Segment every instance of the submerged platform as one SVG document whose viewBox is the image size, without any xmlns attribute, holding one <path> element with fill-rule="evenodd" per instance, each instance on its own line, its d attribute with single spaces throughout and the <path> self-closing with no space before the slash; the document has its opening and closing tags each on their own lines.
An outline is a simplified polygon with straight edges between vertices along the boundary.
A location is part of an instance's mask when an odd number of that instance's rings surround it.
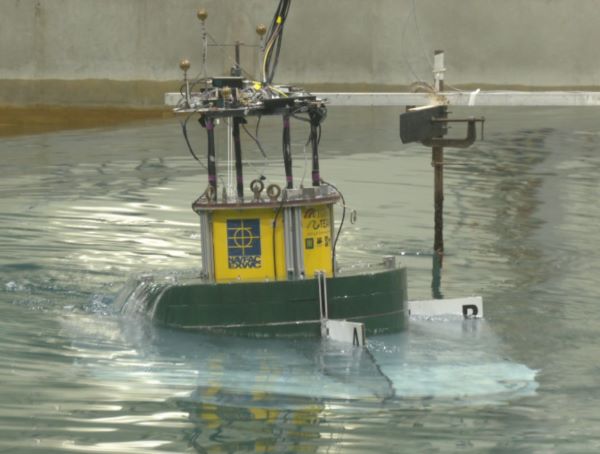
<svg viewBox="0 0 600 454">
<path fill-rule="evenodd" d="M 186 330 L 255 337 L 320 337 L 322 321 L 318 279 L 274 281 L 215 283 L 199 277 L 171 277 L 143 276 L 130 281 L 115 301 L 116 309 L 125 314 L 139 314 L 159 325 Z M 365 323 L 366 335 L 401 332 L 408 324 L 408 312 L 406 268 L 385 269 L 381 268 L 356 274 L 340 275 L 326 279 L 328 318 Z"/>
</svg>

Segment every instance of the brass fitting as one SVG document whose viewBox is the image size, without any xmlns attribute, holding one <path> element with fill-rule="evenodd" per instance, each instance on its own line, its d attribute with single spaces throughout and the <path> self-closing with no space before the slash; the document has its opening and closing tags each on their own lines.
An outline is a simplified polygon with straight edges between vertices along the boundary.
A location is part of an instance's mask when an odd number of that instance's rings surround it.
<svg viewBox="0 0 600 454">
<path fill-rule="evenodd" d="M 204 22 L 208 16 L 206 9 L 202 8 L 201 8 L 197 10 L 197 16 L 200 21 Z"/>
<path fill-rule="evenodd" d="M 221 90 L 222 97 L 225 99 L 230 98 L 232 94 L 232 90 L 231 87 L 227 86 L 224 86 Z"/>
<path fill-rule="evenodd" d="M 179 65 L 180 69 L 186 72 L 188 71 L 191 65 L 190 61 L 188 59 L 184 59 L 180 61 Z"/>
<path fill-rule="evenodd" d="M 256 32 L 260 37 L 264 36 L 267 31 L 267 29 L 265 25 L 263 24 L 259 24 L 256 28 Z"/>
</svg>

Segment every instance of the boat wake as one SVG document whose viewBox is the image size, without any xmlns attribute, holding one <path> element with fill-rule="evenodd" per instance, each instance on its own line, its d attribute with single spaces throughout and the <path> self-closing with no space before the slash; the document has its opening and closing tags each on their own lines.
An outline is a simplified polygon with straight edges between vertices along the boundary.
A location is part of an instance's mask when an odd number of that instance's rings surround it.
<svg viewBox="0 0 600 454">
<path fill-rule="evenodd" d="M 303 339 L 252 339 L 183 332 L 155 327 L 139 315 L 105 318 L 100 331 L 97 321 L 83 321 L 73 314 L 68 324 L 73 331 L 75 345 L 86 324 L 95 325 L 95 330 L 86 330 L 86 334 L 117 339 L 125 354 L 115 352 L 108 361 L 95 362 L 96 355 L 92 353 L 83 356 L 91 359 L 90 370 L 112 383 L 125 383 L 134 388 L 136 379 L 153 383 L 165 398 L 215 405 L 261 405 L 285 407 L 314 402 L 325 404 L 342 403 L 363 407 L 399 406 L 495 404 L 536 394 L 536 372 L 525 365 L 508 360 L 498 339 L 484 320 L 412 320 L 409 331 L 392 335 L 376 336 L 369 339 L 367 348 L 359 348 L 338 342 Z M 93 349 L 94 342 L 86 339 L 83 348 Z M 106 345 L 106 341 L 98 341 L 97 345 Z"/>
</svg>

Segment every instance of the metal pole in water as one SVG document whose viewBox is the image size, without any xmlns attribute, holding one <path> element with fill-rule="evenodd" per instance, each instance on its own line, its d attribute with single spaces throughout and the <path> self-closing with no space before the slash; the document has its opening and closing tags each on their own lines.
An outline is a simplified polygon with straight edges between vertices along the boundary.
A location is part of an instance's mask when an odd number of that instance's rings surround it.
<svg viewBox="0 0 600 454">
<path fill-rule="evenodd" d="M 434 169 L 434 254 L 440 258 L 439 265 L 441 268 L 444 250 L 443 229 L 443 204 L 444 200 L 443 187 L 443 167 L 444 151 L 442 146 L 434 146 L 432 149 L 432 165 Z M 434 52 L 434 84 L 436 92 L 442 92 L 444 89 L 444 53 L 441 49 Z"/>
<path fill-rule="evenodd" d="M 443 187 L 443 147 L 432 147 L 432 164 L 434 168 L 434 244 L 433 248 L 436 255 L 443 257 L 444 250 L 443 229 L 443 204 L 444 200 Z"/>
<path fill-rule="evenodd" d="M 421 144 L 432 149 L 432 158 L 431 163 L 434 170 L 434 230 L 432 290 L 435 299 L 444 297 L 440 291 L 441 277 L 441 270 L 443 263 L 444 251 L 443 224 L 444 194 L 443 189 L 444 147 L 466 148 L 473 144 L 476 139 L 476 122 L 482 122 L 482 137 L 484 118 L 448 119 L 447 101 L 443 101 L 445 97 L 444 91 L 444 53 L 438 49 L 435 53 L 434 64 L 434 94 L 438 95 L 439 101 L 427 106 L 416 108 L 407 106 L 407 111 L 400 115 L 400 137 L 403 143 L 421 142 Z M 467 136 L 463 138 L 444 138 L 448 130 L 448 125 L 450 123 L 467 123 Z"/>
</svg>

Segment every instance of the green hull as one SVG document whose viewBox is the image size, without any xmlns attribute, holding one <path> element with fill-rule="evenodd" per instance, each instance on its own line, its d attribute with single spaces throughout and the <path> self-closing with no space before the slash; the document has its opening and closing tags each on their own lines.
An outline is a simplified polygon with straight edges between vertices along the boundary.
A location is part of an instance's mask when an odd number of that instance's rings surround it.
<svg viewBox="0 0 600 454">
<path fill-rule="evenodd" d="M 142 312 L 158 325 L 187 330 L 199 330 L 225 334 L 258 337 L 316 337 L 320 335 L 320 317 L 318 284 L 316 279 L 262 282 L 241 282 L 214 284 L 198 278 L 169 283 L 146 278 L 138 281 L 133 291 L 121 301 L 123 312 Z M 339 276 L 327 279 L 327 293 L 329 318 L 346 320 L 365 323 L 367 335 L 397 332 L 405 328 L 408 318 L 406 271 L 403 267 L 362 274 Z"/>
</svg>

